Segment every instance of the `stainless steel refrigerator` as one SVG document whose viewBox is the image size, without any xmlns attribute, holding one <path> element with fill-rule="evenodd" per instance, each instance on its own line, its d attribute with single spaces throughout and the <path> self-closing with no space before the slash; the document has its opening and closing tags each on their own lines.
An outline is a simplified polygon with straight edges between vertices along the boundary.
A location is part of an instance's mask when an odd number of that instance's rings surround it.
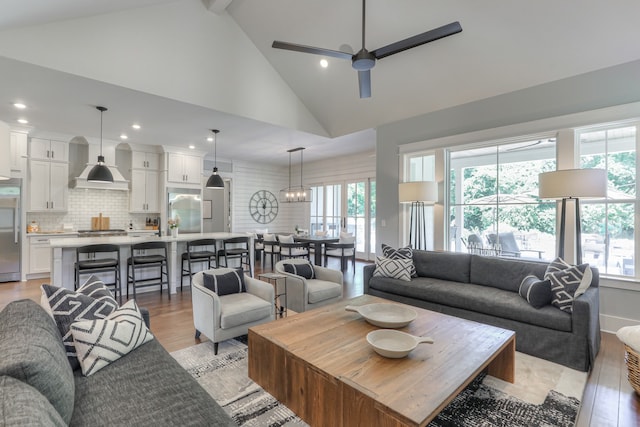
<svg viewBox="0 0 640 427">
<path fill-rule="evenodd" d="M 202 199 L 200 190 L 180 189 L 169 188 L 168 191 L 168 219 L 175 219 L 177 215 L 180 218 L 179 233 L 200 233 L 202 221 Z"/>
<path fill-rule="evenodd" d="M 0 181 L 0 282 L 17 281 L 21 280 L 20 250 L 21 244 L 20 207 L 21 179 L 11 179 L 9 180 Z"/>
</svg>

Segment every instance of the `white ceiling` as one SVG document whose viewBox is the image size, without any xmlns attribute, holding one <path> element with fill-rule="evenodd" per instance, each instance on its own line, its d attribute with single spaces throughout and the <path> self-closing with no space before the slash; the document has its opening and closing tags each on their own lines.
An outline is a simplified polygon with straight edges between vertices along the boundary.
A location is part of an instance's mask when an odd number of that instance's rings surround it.
<svg viewBox="0 0 640 427">
<path fill-rule="evenodd" d="M 510 0 L 487 0 L 480 2 L 456 0 L 371 0 L 367 3 L 367 24 L 366 47 L 371 50 L 457 20 L 463 27 L 462 33 L 379 60 L 372 72 L 372 98 L 358 98 L 357 74 L 349 62 L 330 58 L 327 70 L 319 67 L 319 56 L 271 49 L 274 39 L 337 50 L 360 49 L 361 2 L 357 0 L 327 0 L 320 2 L 293 0 L 202 0 L 202 14 L 231 4 L 225 9 L 333 139 L 281 127 L 5 58 L 0 58 L 0 119 L 12 122 L 20 115 L 10 104 L 24 98 L 32 108 L 25 112 L 34 128 L 69 135 L 95 136 L 99 127 L 99 113 L 93 109 L 95 99 L 102 99 L 109 110 L 104 117 L 105 138 L 116 140 L 122 130 L 131 135 L 131 143 L 185 145 L 193 142 L 200 150 L 211 150 L 204 142 L 203 128 L 220 127 L 218 159 L 239 159 L 287 164 L 286 148 L 306 145 L 305 162 L 374 149 L 376 126 L 630 61 L 640 58 L 640 27 L 635 22 L 640 13 L 640 2 L 633 0 L 563 0 L 514 1 Z M 165 0 L 113 0 L 100 2 L 81 0 L 3 0 L 0 18 L 0 31 L 169 3 Z M 128 127 L 133 120 L 139 121 L 144 128 L 137 133 Z"/>
</svg>

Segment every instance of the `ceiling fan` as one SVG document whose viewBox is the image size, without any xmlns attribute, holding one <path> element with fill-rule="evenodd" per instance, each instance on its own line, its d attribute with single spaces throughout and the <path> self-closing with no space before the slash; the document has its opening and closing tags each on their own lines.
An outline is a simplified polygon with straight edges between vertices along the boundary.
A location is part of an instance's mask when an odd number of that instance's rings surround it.
<svg viewBox="0 0 640 427">
<path fill-rule="evenodd" d="M 367 98 L 371 96 L 371 80 L 370 71 L 375 65 L 376 60 L 381 59 L 400 52 L 461 32 L 462 28 L 459 22 L 454 22 L 385 46 L 369 52 L 365 47 L 365 0 L 363 0 L 362 11 L 362 49 L 355 54 L 333 50 L 279 41 L 273 41 L 272 48 L 288 50 L 333 57 L 344 59 L 348 59 L 352 61 L 352 67 L 358 71 L 359 88 L 360 98 Z"/>
</svg>

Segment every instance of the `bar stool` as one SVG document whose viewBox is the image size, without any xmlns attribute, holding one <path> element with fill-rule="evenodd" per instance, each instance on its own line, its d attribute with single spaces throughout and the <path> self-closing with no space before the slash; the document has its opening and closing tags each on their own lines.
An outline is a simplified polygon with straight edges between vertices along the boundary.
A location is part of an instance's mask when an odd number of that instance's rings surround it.
<svg viewBox="0 0 640 427">
<path fill-rule="evenodd" d="M 136 299 L 136 288 L 160 285 L 160 292 L 162 295 L 162 287 L 166 284 L 169 297 L 171 300 L 171 293 L 170 293 L 166 242 L 144 242 L 131 245 L 131 255 L 127 260 L 127 300 L 129 297 L 129 285 L 131 284 L 133 288 L 133 298 Z M 136 279 L 136 270 L 150 268 L 159 268 L 159 276 L 141 279 Z M 157 251 L 155 253 L 135 255 L 135 251 Z"/>
<path fill-rule="evenodd" d="M 253 275 L 250 254 L 250 237 L 236 237 L 223 240 L 222 248 L 219 252 L 219 258 L 224 256 L 224 267 L 228 267 L 229 260 L 235 259 L 239 259 L 241 267 L 246 265 L 248 267 L 248 271 L 251 277 L 253 277 Z"/>
<path fill-rule="evenodd" d="M 181 280 L 181 293 L 183 289 L 183 279 L 185 276 L 189 276 L 190 286 L 193 273 L 192 268 L 192 264 L 197 263 L 207 263 L 207 269 L 212 269 L 212 259 L 214 262 L 214 267 L 218 267 L 218 260 L 216 252 L 216 243 L 214 239 L 198 239 L 187 242 L 186 252 L 182 253 L 181 260 L 181 267 L 182 271 Z M 213 246 L 213 251 L 206 248 Z M 187 264 L 187 268 L 185 268 L 185 260 Z"/>
<path fill-rule="evenodd" d="M 91 274 L 103 272 L 114 272 L 114 283 L 105 283 L 105 286 L 114 288 L 114 297 L 118 299 L 120 303 L 122 302 L 120 269 L 120 251 L 118 245 L 110 244 L 94 244 L 76 248 L 75 276 L 74 285 L 74 289 L 78 289 L 80 281 L 80 275 L 85 274 Z M 100 258 L 96 258 L 96 254 L 109 254 L 109 257 Z"/>
</svg>

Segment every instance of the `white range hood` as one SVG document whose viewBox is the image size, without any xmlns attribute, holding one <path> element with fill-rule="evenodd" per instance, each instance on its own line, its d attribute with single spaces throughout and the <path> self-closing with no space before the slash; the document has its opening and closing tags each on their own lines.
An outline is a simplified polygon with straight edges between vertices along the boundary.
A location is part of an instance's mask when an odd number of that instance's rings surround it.
<svg viewBox="0 0 640 427">
<path fill-rule="evenodd" d="M 100 143 L 93 143 L 89 141 L 88 150 L 88 162 L 81 174 L 72 181 L 72 188 L 87 189 L 95 189 L 116 190 L 129 191 L 129 181 L 126 181 L 115 165 L 116 147 L 117 143 L 107 141 L 103 141 L 102 152 L 105 159 L 105 163 L 108 167 L 112 174 L 114 179 L 113 183 L 88 182 L 87 178 L 91 170 L 97 162 L 98 155 L 100 154 Z"/>
</svg>

